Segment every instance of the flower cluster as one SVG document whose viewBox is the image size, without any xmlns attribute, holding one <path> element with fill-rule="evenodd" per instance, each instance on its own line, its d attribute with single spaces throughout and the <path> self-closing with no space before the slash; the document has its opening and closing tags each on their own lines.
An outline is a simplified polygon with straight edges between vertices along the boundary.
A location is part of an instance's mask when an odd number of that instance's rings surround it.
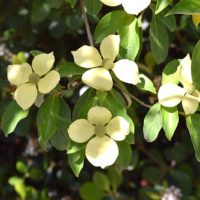
<svg viewBox="0 0 200 200">
<path fill-rule="evenodd" d="M 129 133 L 130 129 L 130 125 L 123 117 L 119 116 L 112 118 L 112 114 L 107 108 L 103 107 L 96 106 L 91 108 L 88 112 L 87 119 L 79 119 L 73 122 L 70 126 L 68 130 L 69 136 L 74 142 L 79 143 L 83 143 L 87 142 L 86 148 L 85 153 L 86 151 L 86 157 L 91 164 L 95 166 L 100 166 L 98 167 L 104 168 L 113 164 L 116 160 L 119 152 L 117 143 L 114 141 L 120 141 L 124 140 Z"/>
<path fill-rule="evenodd" d="M 182 102 L 182 106 L 184 111 L 186 115 L 195 113 L 197 111 L 200 100 L 200 93 L 195 87 L 192 80 L 191 67 L 191 60 L 189 55 L 188 54 L 185 58 L 180 61 L 180 64 L 177 69 L 177 74 L 180 81 L 183 86 L 183 87 L 177 86 L 179 85 L 168 83 L 170 84 L 165 84 L 161 86 L 158 92 L 158 96 L 159 102 L 162 105 L 166 107 L 173 107 L 177 105 L 181 102 Z"/>
<path fill-rule="evenodd" d="M 27 63 L 11 65 L 8 66 L 8 70 L 7 77 L 10 83 L 14 85 L 16 85 L 17 89 L 14 93 L 14 98 L 19 106 L 23 109 L 25 110 L 32 106 L 37 99 L 38 96 L 40 99 L 41 94 L 46 94 L 56 87 L 60 80 L 60 76 L 58 72 L 54 70 L 50 70 L 53 66 L 55 59 L 53 53 L 49 53 L 51 54 L 40 54 L 34 57 L 33 61 L 32 62 L 32 67 Z"/>
<path fill-rule="evenodd" d="M 120 37 L 117 35 L 110 35 L 103 39 L 100 45 L 100 49 L 101 55 L 97 49 L 91 46 L 85 45 L 81 47 L 76 51 L 71 51 L 74 58 L 74 62 L 79 66 L 85 68 L 92 68 L 85 72 L 82 76 L 82 81 L 89 86 L 97 90 L 103 91 L 107 91 L 111 90 L 113 86 L 113 82 L 109 70 L 112 70 L 119 80 L 123 81 L 123 82 L 135 85 L 140 83 L 137 64 L 133 61 L 127 59 L 123 59 L 118 61 L 114 63 L 114 59 L 115 60 L 119 52 Z"/>
</svg>

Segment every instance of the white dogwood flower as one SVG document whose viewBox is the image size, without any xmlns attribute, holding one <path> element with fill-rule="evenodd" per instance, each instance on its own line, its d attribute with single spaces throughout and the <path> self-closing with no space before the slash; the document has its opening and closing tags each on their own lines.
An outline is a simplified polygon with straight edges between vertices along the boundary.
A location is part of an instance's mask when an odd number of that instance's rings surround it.
<svg viewBox="0 0 200 200">
<path fill-rule="evenodd" d="M 79 119 L 73 122 L 70 126 L 68 130 L 69 137 L 76 143 L 83 143 L 87 142 L 86 149 L 86 157 L 91 164 L 98 167 L 104 168 L 113 164 L 116 160 L 119 153 L 118 146 L 115 141 L 120 141 L 124 140 L 127 135 L 128 135 L 130 130 L 130 126 L 128 122 L 121 116 L 117 116 L 113 118 L 111 112 L 107 108 L 103 107 L 95 106 L 90 109 L 88 113 L 87 119 Z"/>
<path fill-rule="evenodd" d="M 151 0 L 99 0 L 103 3 L 108 6 L 113 6 L 111 7 L 119 6 L 121 3 L 125 11 L 129 14 L 131 14 L 138 15 L 138 14 L 149 6 L 151 2 Z"/>
<path fill-rule="evenodd" d="M 59 83 L 60 77 L 59 73 L 56 71 L 51 69 L 53 66 L 55 59 L 53 53 L 46 54 L 44 53 L 36 56 L 34 58 L 32 62 L 32 67 L 27 63 L 11 65 L 8 66 L 7 77 L 10 83 L 17 86 L 17 88 L 15 92 L 14 93 L 14 97 L 17 103 L 21 108 L 25 110 L 32 106 L 36 100 L 39 93 L 44 94 L 46 94 L 50 92 Z"/>
<path fill-rule="evenodd" d="M 92 68 L 85 72 L 82 76 L 82 81 L 89 86 L 97 90 L 106 91 L 111 90 L 113 86 L 113 82 L 109 70 L 112 70 L 119 80 L 131 84 L 135 85 L 140 82 L 138 71 L 138 67 L 136 63 L 127 59 L 118 60 L 115 64 L 114 61 L 119 53 L 119 49 L 120 37 L 117 35 L 110 35 L 103 39 L 100 45 L 100 49 L 101 55 L 97 49 L 91 46 L 85 45 L 81 47 L 76 51 L 71 51 L 74 58 L 74 62 L 79 66 L 85 68 Z"/>
<path fill-rule="evenodd" d="M 180 61 L 180 64 L 177 69 L 177 73 L 180 81 L 183 86 L 183 88 L 177 85 L 173 84 L 165 84 L 161 86 L 158 92 L 158 96 L 159 102 L 162 105 L 166 107 L 173 107 L 177 105 L 181 102 L 182 102 L 182 106 L 184 111 L 186 115 L 195 113 L 198 108 L 198 107 L 200 100 L 200 92 L 196 89 L 195 88 L 193 84 L 191 72 L 191 60 L 189 55 L 188 54 L 185 58 Z"/>
</svg>

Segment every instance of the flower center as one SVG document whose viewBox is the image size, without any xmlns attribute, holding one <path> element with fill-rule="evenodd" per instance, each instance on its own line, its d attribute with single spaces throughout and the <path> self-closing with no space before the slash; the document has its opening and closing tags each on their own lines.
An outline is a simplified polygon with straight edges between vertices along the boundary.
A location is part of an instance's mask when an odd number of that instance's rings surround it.
<svg viewBox="0 0 200 200">
<path fill-rule="evenodd" d="M 114 66 L 114 64 L 112 60 L 113 59 L 107 58 L 102 61 L 102 66 L 107 69 L 108 69 L 108 70 L 113 68 Z"/>
<path fill-rule="evenodd" d="M 29 82 L 33 84 L 37 84 L 40 79 L 40 76 L 38 74 L 34 73 L 33 73 L 29 75 Z"/>
<path fill-rule="evenodd" d="M 96 137 L 97 136 L 104 136 L 105 134 L 105 126 L 103 125 L 96 125 L 95 130 Z"/>
</svg>

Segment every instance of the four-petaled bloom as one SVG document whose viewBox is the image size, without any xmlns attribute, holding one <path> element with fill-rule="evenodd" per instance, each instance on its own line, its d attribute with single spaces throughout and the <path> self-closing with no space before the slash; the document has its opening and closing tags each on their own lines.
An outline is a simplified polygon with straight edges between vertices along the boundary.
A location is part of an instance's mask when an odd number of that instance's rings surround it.
<svg viewBox="0 0 200 200">
<path fill-rule="evenodd" d="M 165 84 L 161 86 L 158 92 L 158 95 L 159 103 L 164 106 L 169 107 L 173 107 L 177 105 L 182 101 L 182 106 L 184 111 L 186 115 L 195 113 L 198 108 L 198 107 L 200 100 L 200 92 L 196 89 L 195 88 L 193 84 L 191 72 L 191 60 L 189 55 L 188 54 L 185 58 L 180 61 L 180 64 L 177 69 L 177 74 L 181 83 L 183 86 L 183 88 L 177 85 L 173 84 Z"/>
<path fill-rule="evenodd" d="M 129 14 L 131 14 L 138 15 L 138 14 L 149 6 L 151 2 L 151 0 L 99 0 L 106 5 L 114 7 L 114 6 L 118 6 L 118 5 L 122 4 L 123 7 L 125 11 Z"/>
<path fill-rule="evenodd" d="M 53 66 L 55 59 L 53 53 L 46 54 L 44 53 L 36 56 L 34 58 L 32 62 L 32 67 L 27 63 L 11 65 L 8 66 L 8 70 L 7 77 L 10 83 L 17 86 L 17 88 L 15 92 L 14 93 L 14 97 L 17 103 L 21 108 L 25 110 L 32 106 L 35 101 L 36 101 L 38 94 L 45 94 L 49 93 L 52 89 L 56 87 L 60 80 L 60 76 L 58 72 L 54 70 L 49 71 Z"/>
<path fill-rule="evenodd" d="M 81 67 L 86 68 L 92 68 L 84 73 L 82 76 L 82 81 L 89 86 L 97 90 L 108 91 L 112 89 L 113 83 L 112 78 L 109 72 L 111 68 L 114 73 L 118 79 L 124 82 L 136 85 L 136 84 L 140 82 L 138 71 L 138 67 L 136 63 L 127 59 L 118 60 L 115 64 L 114 61 L 119 52 L 119 47 L 120 39 L 118 35 L 110 35 L 103 39 L 100 45 L 100 49 L 101 55 L 97 49 L 91 46 L 85 45 L 81 47 L 76 51 L 71 51 L 74 58 L 74 62 Z"/>
<path fill-rule="evenodd" d="M 76 143 L 84 143 L 88 141 L 86 148 L 86 157 L 91 164 L 98 167 L 104 168 L 113 164 L 116 160 L 119 152 L 117 143 L 114 141 L 120 141 L 124 140 L 127 135 L 129 134 L 130 130 L 130 126 L 128 122 L 121 116 L 117 116 L 113 118 L 111 112 L 107 108 L 103 107 L 95 106 L 89 110 L 87 119 L 79 119 L 73 122 L 70 126 L 68 130 L 69 137 Z"/>
</svg>

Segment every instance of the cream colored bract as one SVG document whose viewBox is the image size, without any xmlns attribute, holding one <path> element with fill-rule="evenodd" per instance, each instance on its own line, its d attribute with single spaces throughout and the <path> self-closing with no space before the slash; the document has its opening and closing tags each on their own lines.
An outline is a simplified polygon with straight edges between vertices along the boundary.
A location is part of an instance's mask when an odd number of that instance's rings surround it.
<svg viewBox="0 0 200 200">
<path fill-rule="evenodd" d="M 86 149 L 86 157 L 91 164 L 98 167 L 104 168 L 113 164 L 116 160 L 118 156 L 119 152 L 117 143 L 114 141 L 120 141 L 124 140 L 130 131 L 130 126 L 128 122 L 121 116 L 117 116 L 112 119 L 112 114 L 107 108 L 103 107 L 95 106 L 89 110 L 87 119 L 79 119 L 73 122 L 70 126 L 68 130 L 69 137 L 76 143 L 82 143 L 87 142 Z"/>
<path fill-rule="evenodd" d="M 129 14 L 131 14 L 138 15 L 138 14 L 149 6 L 151 2 L 151 0 L 99 0 L 106 5 L 111 6 L 117 6 L 121 4 L 122 4 L 123 7 L 125 11 Z"/>
<path fill-rule="evenodd" d="M 109 70 L 112 70 L 119 80 L 131 84 L 135 85 L 140 82 L 138 68 L 137 64 L 133 61 L 125 59 L 120 60 L 115 63 L 114 62 L 119 52 L 119 47 L 120 39 L 118 35 L 110 35 L 103 39 L 100 45 L 100 49 L 101 55 L 95 47 L 85 45 L 81 47 L 76 51 L 71 51 L 74 58 L 74 62 L 81 67 L 86 68 L 92 68 L 85 72 L 82 76 L 82 81 L 89 86 L 97 90 L 103 91 L 107 91 L 111 90 L 113 86 L 113 82 Z"/>
<path fill-rule="evenodd" d="M 32 62 L 32 68 L 28 63 L 24 63 L 20 65 L 9 65 L 8 68 L 7 77 L 10 83 L 17 86 L 17 88 L 15 92 L 14 93 L 14 97 L 17 103 L 21 108 L 25 110 L 29 108 L 35 102 L 37 98 L 39 93 L 44 94 L 45 94 L 49 93 L 52 89 L 56 87 L 60 80 L 60 76 L 58 72 L 54 70 L 49 71 L 53 66 L 55 59 L 53 53 L 48 53 L 50 54 L 42 54 L 35 56 Z"/>
<path fill-rule="evenodd" d="M 200 92 L 196 89 L 195 88 L 192 81 L 191 68 L 191 60 L 189 55 L 188 54 L 185 58 L 180 61 L 180 64 L 177 69 L 177 73 L 180 81 L 183 86 L 183 88 L 177 85 L 173 84 L 166 84 L 161 86 L 158 92 L 158 95 L 159 103 L 164 106 L 169 107 L 173 107 L 177 105 L 181 102 L 182 102 L 183 109 L 186 115 L 195 113 L 198 107 L 200 100 Z"/>
</svg>

